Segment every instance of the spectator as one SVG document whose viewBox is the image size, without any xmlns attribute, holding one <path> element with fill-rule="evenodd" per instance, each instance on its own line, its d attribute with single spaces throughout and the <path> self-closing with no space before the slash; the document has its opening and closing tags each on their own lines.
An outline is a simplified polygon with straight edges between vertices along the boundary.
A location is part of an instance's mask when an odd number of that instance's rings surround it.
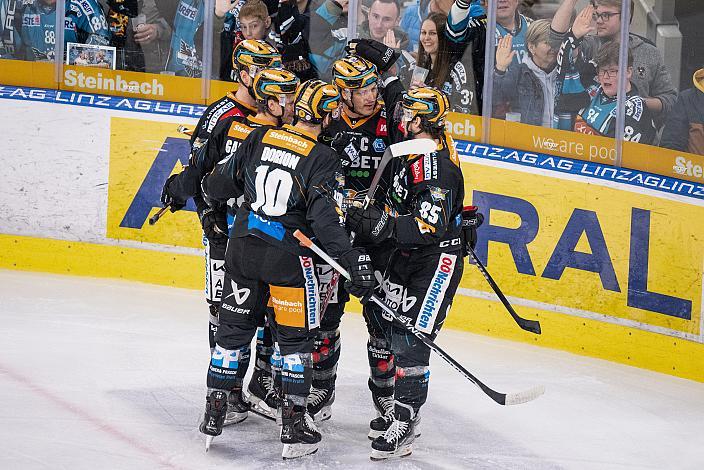
<svg viewBox="0 0 704 470">
<path fill-rule="evenodd" d="M 598 85 L 594 83 L 594 72 L 589 76 L 584 76 L 590 68 L 577 62 L 584 58 L 577 54 L 577 49 L 581 48 L 582 40 L 588 33 L 594 30 L 592 21 L 593 7 L 588 6 L 577 17 L 558 53 L 558 95 L 556 99 L 555 114 L 577 113 L 566 127 L 585 134 L 615 137 L 616 129 L 616 111 L 619 74 L 625 72 L 627 76 L 624 140 L 651 144 L 655 136 L 655 130 L 652 119 L 653 115 L 648 109 L 643 98 L 639 94 L 632 82 L 634 57 L 629 49 L 628 64 L 625 70 L 619 64 L 619 43 L 615 41 L 605 42 L 598 51 L 596 58 Z M 583 84 L 590 84 L 586 90 Z"/>
<path fill-rule="evenodd" d="M 388 47 L 399 49 L 406 49 L 409 41 L 407 34 L 399 28 L 400 16 L 401 13 L 399 0 L 373 0 L 369 8 L 368 19 L 360 25 L 359 37 L 364 38 L 373 39 L 384 44 Z"/>
<path fill-rule="evenodd" d="M 629 49 L 634 59 L 633 65 L 634 69 L 633 82 L 639 94 L 644 100 L 649 111 L 663 119 L 671 109 L 677 99 L 677 92 L 672 83 L 670 75 L 666 68 L 661 54 L 655 46 L 637 35 L 629 33 Z M 618 41 L 620 36 L 622 0 L 591 0 L 594 8 L 593 20 L 596 25 L 596 36 L 588 36 L 581 41 L 580 52 L 586 60 L 594 60 L 601 46 L 614 41 Z M 566 35 L 575 5 L 578 0 L 563 0 L 552 21 L 552 40 L 555 44 L 562 43 Z M 631 14 L 635 5 L 631 0 Z"/>
<path fill-rule="evenodd" d="M 550 20 L 537 20 L 529 26 L 526 37 L 528 53 L 523 63 L 516 65 L 513 60 L 517 52 L 512 49 L 512 37 L 509 33 L 500 40 L 496 52 L 496 68 L 494 76 L 494 91 L 495 101 L 500 103 L 509 102 L 509 111 L 520 114 L 520 122 L 528 124 L 546 127 L 552 127 L 553 123 L 556 85 L 557 80 L 556 59 L 556 52 L 549 42 L 550 28 Z"/>
<path fill-rule="evenodd" d="M 163 71 L 168 54 L 172 31 L 168 21 L 161 15 L 154 0 L 140 0 L 140 14 L 135 18 L 131 18 L 131 28 L 133 32 L 128 38 L 128 48 L 131 40 L 135 43 L 134 53 L 143 55 L 144 71 L 150 73 L 157 73 Z M 132 70 L 130 64 L 140 59 L 131 60 L 128 52 L 126 60 L 126 69 Z"/>
<path fill-rule="evenodd" d="M 704 69 L 699 69 L 693 76 L 694 87 L 681 93 L 666 121 L 660 146 L 683 152 L 687 152 L 704 156 Z"/>
<path fill-rule="evenodd" d="M 417 66 L 430 70 L 424 83 L 411 83 L 410 88 L 429 86 L 440 89 L 449 97 L 452 111 L 465 113 L 478 114 L 479 109 L 476 97 L 476 82 L 473 69 L 466 69 L 460 60 L 461 56 L 450 50 L 450 45 L 445 33 L 447 17 L 440 13 L 431 13 L 421 26 Z"/>
<path fill-rule="evenodd" d="M 421 23 L 428 17 L 430 13 L 436 12 L 448 15 L 454 0 L 417 0 L 416 4 L 407 7 L 403 15 L 400 24 L 400 28 L 409 36 L 409 42 L 407 48 L 408 51 L 414 52 L 418 51 Z"/>
<path fill-rule="evenodd" d="M 20 59 L 32 61 L 53 61 L 55 52 L 56 0 L 33 0 L 19 6 L 15 16 L 15 56 Z M 108 45 L 110 36 L 106 19 L 99 5 L 93 0 L 65 0 L 64 44 L 71 42 L 85 44 Z"/>
<path fill-rule="evenodd" d="M 332 63 L 343 56 L 343 52 L 348 40 L 347 25 L 348 0 L 326 0 L 311 14 L 310 37 L 315 39 L 310 43 L 311 52 L 309 57 L 319 76 L 326 81 L 331 81 L 332 75 Z M 358 2 L 360 7 L 362 3 Z"/>
<path fill-rule="evenodd" d="M 476 102 L 477 113 L 482 110 L 483 100 L 483 89 L 484 63 L 486 43 L 486 27 L 485 0 L 470 0 L 457 0 L 452 6 L 446 23 L 445 34 L 451 51 L 462 58 L 459 62 L 466 73 L 459 75 L 466 77 L 469 84 L 473 78 L 474 84 L 474 92 L 470 109 L 474 107 Z M 461 108 L 455 108 L 455 111 L 469 113 Z M 452 73 L 457 69 L 461 72 L 456 64 Z"/>
<path fill-rule="evenodd" d="M 163 18 L 174 18 L 170 24 L 172 31 L 169 56 L 164 70 L 180 76 L 194 77 L 198 78 L 202 76 L 202 31 L 205 1 L 201 0 L 181 0 L 176 4 L 174 0 L 156 0 L 156 6 Z M 213 41 L 213 58 L 220 58 L 220 47 L 219 34 L 223 30 L 224 18 L 228 11 L 233 8 L 237 0 L 233 3 L 229 0 L 215 0 L 214 14 Z"/>
<path fill-rule="evenodd" d="M 496 43 L 508 34 L 512 35 L 512 50 L 516 52 L 513 57 L 513 63 L 517 65 L 523 62 L 527 55 L 526 36 L 529 26 L 532 20 L 522 14 L 518 10 L 519 0 L 497 0 L 497 10 Z"/>
<path fill-rule="evenodd" d="M 260 0 L 248 0 L 244 2 L 237 0 L 233 9 L 227 12 L 224 21 L 223 30 L 221 34 L 220 77 L 228 80 L 232 80 L 232 63 L 230 59 L 235 46 L 242 40 L 249 39 L 266 40 L 270 32 L 271 20 L 266 4 Z M 234 34 L 231 32 L 236 29 Z"/>
</svg>

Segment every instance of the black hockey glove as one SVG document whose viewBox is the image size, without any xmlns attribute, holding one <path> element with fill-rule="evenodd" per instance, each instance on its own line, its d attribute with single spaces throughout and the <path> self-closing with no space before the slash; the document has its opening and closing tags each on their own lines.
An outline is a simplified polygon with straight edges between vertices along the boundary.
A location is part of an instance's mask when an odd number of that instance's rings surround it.
<svg viewBox="0 0 704 470">
<path fill-rule="evenodd" d="M 161 201 L 164 207 L 171 205 L 170 206 L 170 210 L 172 213 L 184 208 L 186 204 L 186 201 L 175 198 L 169 191 L 169 186 L 178 175 L 174 174 L 168 178 L 164 184 L 161 195 Z"/>
<path fill-rule="evenodd" d="M 477 240 L 477 228 L 482 225 L 484 218 L 482 214 L 478 213 L 478 206 L 464 206 L 462 214 L 462 230 L 465 244 L 473 250 L 476 246 Z M 465 247 L 465 250 L 468 255 L 469 250 Z"/>
<path fill-rule="evenodd" d="M 374 274 L 369 255 L 362 248 L 356 248 L 346 252 L 339 257 L 339 264 L 349 272 L 351 279 L 345 282 L 345 289 L 351 294 L 359 298 L 362 303 L 366 303 L 374 292 L 375 282 Z"/>
<path fill-rule="evenodd" d="M 400 56 L 399 52 L 377 41 L 370 39 L 352 39 L 348 44 L 345 49 L 347 53 L 354 54 L 359 56 L 373 63 L 377 68 L 380 74 L 387 72 L 394 64 Z"/>
<path fill-rule="evenodd" d="M 347 208 L 346 221 L 346 228 L 350 231 L 376 244 L 380 243 L 388 238 L 392 237 L 395 225 L 395 219 L 386 212 L 371 204 L 366 210 L 360 207 L 354 205 Z"/>
<path fill-rule="evenodd" d="M 227 213 L 208 207 L 201 212 L 199 212 L 199 216 L 204 233 L 208 240 L 214 243 L 219 244 L 227 243 L 228 236 Z"/>
</svg>

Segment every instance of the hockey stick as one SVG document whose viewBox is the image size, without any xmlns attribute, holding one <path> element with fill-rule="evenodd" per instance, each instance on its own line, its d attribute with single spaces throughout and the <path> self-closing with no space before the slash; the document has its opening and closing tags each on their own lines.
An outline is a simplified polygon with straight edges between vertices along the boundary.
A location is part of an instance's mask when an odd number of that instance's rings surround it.
<svg viewBox="0 0 704 470">
<path fill-rule="evenodd" d="M 395 320 L 404 327 L 465 377 L 473 383 L 499 405 L 514 405 L 532 401 L 544 393 L 544 386 L 538 386 L 522 392 L 505 394 L 495 391 L 483 383 L 424 334 L 415 328 L 410 318 L 401 319 L 398 313 L 389 307 L 380 299 L 376 295 L 372 295 L 370 299 Z M 302 245 L 309 248 L 339 272 L 345 278 L 350 279 L 349 273 L 319 247 L 300 231 L 296 230 L 293 235 L 297 238 Z"/>
<path fill-rule="evenodd" d="M 526 331 L 536 334 L 541 334 L 541 327 L 539 322 L 535 320 L 526 319 L 519 316 L 506 298 L 501 290 L 495 282 L 484 265 L 483 265 L 470 245 L 468 249 L 470 256 L 479 270 L 487 281 L 519 327 Z"/>
<path fill-rule="evenodd" d="M 149 225 L 154 225 L 170 207 L 171 205 L 169 204 L 164 207 L 160 209 L 157 213 L 148 220 Z"/>
<path fill-rule="evenodd" d="M 374 197 L 375 192 L 385 169 L 390 160 L 393 158 L 415 154 L 424 154 L 433 152 L 437 149 L 437 145 L 432 139 L 426 138 L 420 138 L 407 141 L 398 142 L 387 147 L 378 165 L 369 188 L 363 202 L 362 208 L 366 210 Z M 335 271 L 331 277 L 326 293 L 321 306 L 321 316 L 325 312 L 339 281 L 339 272 Z M 355 237 L 355 233 L 351 233 L 351 242 L 353 242 Z"/>
</svg>

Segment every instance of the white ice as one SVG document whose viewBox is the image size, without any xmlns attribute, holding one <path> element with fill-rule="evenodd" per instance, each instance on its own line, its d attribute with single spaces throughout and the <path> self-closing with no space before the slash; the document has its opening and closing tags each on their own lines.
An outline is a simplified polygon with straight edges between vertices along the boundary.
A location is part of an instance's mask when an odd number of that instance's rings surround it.
<svg viewBox="0 0 704 470">
<path fill-rule="evenodd" d="M 206 365 L 208 361 L 207 312 L 200 292 L 116 281 L 0 271 L 0 469 L 73 469 L 244 468 L 561 469 L 704 469 L 704 384 L 552 350 L 448 330 L 441 333 L 438 342 L 475 375 L 500 392 L 518 391 L 544 383 L 547 393 L 530 404 L 507 407 L 497 405 L 437 357 L 432 362 L 429 401 L 423 409 L 422 437 L 415 442 L 413 455 L 393 462 L 377 463 L 369 461 L 368 420 L 373 416 L 366 380 L 365 328 L 360 315 L 346 314 L 343 323 L 343 348 L 332 420 L 321 425 L 324 440 L 318 453 L 294 462 L 281 461 L 277 426 L 254 415 L 241 424 L 226 429 L 205 455 L 203 436 L 196 430 L 204 407 Z"/>
</svg>

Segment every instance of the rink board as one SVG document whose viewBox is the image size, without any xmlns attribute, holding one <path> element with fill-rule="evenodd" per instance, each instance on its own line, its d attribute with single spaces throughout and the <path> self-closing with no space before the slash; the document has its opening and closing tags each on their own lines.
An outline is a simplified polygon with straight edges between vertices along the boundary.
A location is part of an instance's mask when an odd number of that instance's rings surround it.
<svg viewBox="0 0 704 470">
<path fill-rule="evenodd" d="M 479 205 L 487 220 L 480 230 L 477 254 L 522 316 L 541 320 L 543 335 L 538 337 L 518 329 L 476 268 L 467 264 L 460 290 L 447 322 L 447 326 L 616 361 L 704 382 L 704 346 L 702 342 L 702 271 L 704 263 L 704 189 L 695 184 L 638 172 L 620 173 L 595 163 L 459 142 L 466 187 L 466 201 Z M 0 268 L 17 269 L 125 279 L 197 289 L 202 288 L 201 237 L 192 205 L 175 214 L 167 213 L 155 227 L 145 221 L 158 210 L 161 185 L 169 174 L 180 170 L 188 158 L 188 139 L 175 130 L 181 124 L 193 127 L 195 111 L 153 104 L 114 100 L 105 109 L 76 93 L 59 95 L 58 105 L 44 100 L 1 100 L 3 129 L 8 129 L 10 154 L 17 160 L 0 179 L 5 196 L 0 203 Z M 30 140 L 20 138 L 27 129 L 37 132 Z"/>
</svg>

